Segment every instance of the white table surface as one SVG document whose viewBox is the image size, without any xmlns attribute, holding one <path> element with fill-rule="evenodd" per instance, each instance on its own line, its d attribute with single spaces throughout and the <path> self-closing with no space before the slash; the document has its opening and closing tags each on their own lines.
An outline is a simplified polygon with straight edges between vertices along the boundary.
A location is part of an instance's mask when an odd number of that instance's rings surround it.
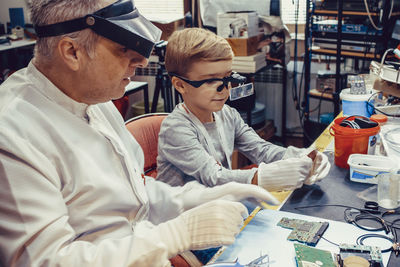
<svg viewBox="0 0 400 267">
<path fill-rule="evenodd" d="M 36 44 L 36 40 L 32 39 L 21 39 L 23 40 L 11 41 L 11 45 L 7 43 L 3 44 L 0 44 L 0 52 L 3 51 L 5 51 L 11 49 L 27 46 Z M 0 36 L 0 37 L 4 37 L 5 36 Z"/>
<path fill-rule="evenodd" d="M 292 230 L 277 226 L 282 217 L 311 221 L 324 222 L 329 222 L 329 226 L 323 236 L 325 238 L 333 242 L 338 243 L 355 244 L 357 237 L 366 233 L 372 233 L 363 230 L 351 224 L 298 214 L 281 211 L 271 210 L 261 210 L 256 215 L 237 237 L 234 244 L 225 248 L 224 252 L 216 259 L 216 263 L 223 262 L 232 262 L 237 259 L 242 264 L 246 264 L 264 254 L 268 254 L 270 261 L 269 267 L 292 267 L 296 267 L 294 241 L 288 241 L 286 238 Z M 340 252 L 338 247 L 322 239 L 317 244 L 316 248 L 330 251 L 336 253 Z M 365 240 L 365 245 L 369 245 L 385 247 L 390 246 L 389 241 L 373 238 Z M 390 257 L 390 253 L 382 253 L 384 266 L 386 266 Z M 373 232 L 379 234 L 385 234 L 382 230 L 381 232 Z"/>
</svg>

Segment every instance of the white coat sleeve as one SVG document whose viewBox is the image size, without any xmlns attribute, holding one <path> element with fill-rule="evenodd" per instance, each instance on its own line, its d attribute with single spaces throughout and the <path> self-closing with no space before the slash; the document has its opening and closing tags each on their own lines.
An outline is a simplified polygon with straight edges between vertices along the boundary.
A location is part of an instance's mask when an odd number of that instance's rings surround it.
<svg viewBox="0 0 400 267">
<path fill-rule="evenodd" d="M 163 182 L 157 181 L 151 177 L 146 177 L 146 185 L 145 187 L 148 194 L 150 205 L 150 215 L 149 219 L 152 223 L 157 224 L 173 219 L 185 211 L 192 208 L 213 200 L 221 199 L 233 201 L 240 201 L 248 198 L 252 198 L 267 202 L 268 204 L 275 205 L 279 204 L 279 201 L 267 191 L 254 185 L 248 184 L 244 185 L 239 183 L 231 182 L 225 184 L 212 187 L 206 187 L 195 181 L 188 182 L 183 186 L 173 187 Z"/>
<path fill-rule="evenodd" d="M 0 150 L 0 213 L 1 217 L 0 224 L 0 261 L 6 266 L 129 266 L 169 266 L 169 258 L 168 245 L 163 242 L 156 226 L 147 221 L 138 222 L 130 235 L 116 237 L 112 239 L 104 239 L 95 243 L 76 240 L 79 238 L 69 222 L 68 210 L 63 198 L 62 185 L 48 178 L 33 167 L 10 154 Z"/>
<path fill-rule="evenodd" d="M 192 181 L 187 183 L 183 186 L 171 186 L 166 183 L 157 180 L 151 177 L 146 177 L 145 188 L 148 196 L 150 209 L 149 215 L 149 219 L 152 223 L 157 224 L 167 221 L 176 217 L 185 211 L 185 204 L 183 200 L 182 196 L 191 195 L 195 192 L 202 192 L 206 187 L 196 181 Z M 197 205 L 204 203 L 202 202 L 198 202 Z"/>
</svg>

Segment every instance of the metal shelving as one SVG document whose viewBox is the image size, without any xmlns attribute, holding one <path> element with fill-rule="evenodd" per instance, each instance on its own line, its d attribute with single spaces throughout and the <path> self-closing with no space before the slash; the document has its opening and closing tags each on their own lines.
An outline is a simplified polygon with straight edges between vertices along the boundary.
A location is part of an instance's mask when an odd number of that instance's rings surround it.
<svg viewBox="0 0 400 267">
<path fill-rule="evenodd" d="M 376 19 L 381 16 L 382 20 L 381 23 L 383 30 L 370 33 L 362 34 L 342 32 L 343 19 L 368 19 L 368 13 L 356 11 L 344 11 L 343 6 L 344 0 L 337 0 L 337 10 L 326 10 L 314 9 L 312 0 L 308 0 L 306 7 L 305 44 L 305 54 L 304 61 L 305 67 L 304 71 L 305 77 L 304 103 L 305 109 L 304 123 L 309 120 L 309 98 L 317 98 L 326 101 L 332 102 L 334 106 L 334 116 L 338 115 L 340 111 L 340 105 L 339 94 L 342 89 L 343 79 L 342 81 L 343 73 L 341 66 L 343 59 L 348 58 L 353 58 L 357 60 L 379 60 L 384 51 L 387 47 L 390 35 L 389 30 L 388 23 L 394 22 L 394 18 L 400 16 L 400 12 L 392 12 L 391 19 L 387 18 L 390 11 L 390 0 L 384 0 L 383 10 L 382 15 L 376 12 L 370 13 L 371 18 Z M 325 93 L 322 94 L 315 89 L 310 88 L 310 84 L 312 57 L 313 54 L 332 56 L 336 58 L 336 73 L 335 88 L 331 94 Z M 342 43 L 346 40 L 365 42 L 372 42 L 376 44 L 374 53 L 368 52 L 348 51 L 342 49 Z M 334 17 L 338 23 L 333 25 L 335 25 L 334 32 L 330 31 L 317 31 L 313 30 L 315 19 L 323 17 Z M 322 39 L 330 39 L 336 41 L 336 49 L 313 47 L 312 41 L 316 38 Z"/>
</svg>

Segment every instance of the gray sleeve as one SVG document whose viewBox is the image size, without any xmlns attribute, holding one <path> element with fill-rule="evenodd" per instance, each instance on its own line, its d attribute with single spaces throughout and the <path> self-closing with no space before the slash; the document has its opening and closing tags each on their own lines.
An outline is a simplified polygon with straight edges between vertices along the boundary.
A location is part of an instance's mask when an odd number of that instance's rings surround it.
<svg viewBox="0 0 400 267">
<path fill-rule="evenodd" d="M 201 183 L 208 186 L 213 186 L 233 181 L 241 183 L 250 183 L 257 168 L 246 170 L 230 170 L 219 165 L 216 160 L 212 157 L 203 144 L 206 141 L 200 136 L 195 127 L 186 117 L 174 117 L 170 115 L 163 122 L 159 137 L 159 161 L 167 161 L 187 175 L 192 177 Z M 169 175 L 161 170 L 164 175 Z M 162 179 L 165 181 L 165 177 Z"/>
<path fill-rule="evenodd" d="M 250 127 L 245 123 L 236 109 L 230 108 L 231 121 L 233 121 L 235 129 L 235 147 L 249 159 L 254 163 L 259 164 L 262 162 L 267 163 L 282 159 L 284 153 L 287 149 L 281 146 L 275 145 L 263 139 Z"/>
</svg>

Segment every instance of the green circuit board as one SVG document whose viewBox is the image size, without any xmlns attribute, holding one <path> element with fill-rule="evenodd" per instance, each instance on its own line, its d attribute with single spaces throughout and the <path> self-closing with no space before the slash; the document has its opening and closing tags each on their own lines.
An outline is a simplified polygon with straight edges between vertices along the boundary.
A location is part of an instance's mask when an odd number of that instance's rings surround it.
<svg viewBox="0 0 400 267">
<path fill-rule="evenodd" d="M 294 247 L 295 249 L 297 266 L 300 267 L 320 266 L 327 267 L 336 267 L 337 265 L 331 252 L 329 251 L 318 249 L 301 244 L 297 243 L 294 243 Z"/>
<path fill-rule="evenodd" d="M 298 241 L 304 243 L 308 245 L 315 246 L 318 242 L 321 237 L 328 227 L 330 223 L 326 222 L 314 222 L 306 221 L 298 219 L 291 219 L 284 216 L 278 223 L 277 225 L 288 229 L 292 229 L 292 231 L 286 239 L 293 241 Z"/>
</svg>

